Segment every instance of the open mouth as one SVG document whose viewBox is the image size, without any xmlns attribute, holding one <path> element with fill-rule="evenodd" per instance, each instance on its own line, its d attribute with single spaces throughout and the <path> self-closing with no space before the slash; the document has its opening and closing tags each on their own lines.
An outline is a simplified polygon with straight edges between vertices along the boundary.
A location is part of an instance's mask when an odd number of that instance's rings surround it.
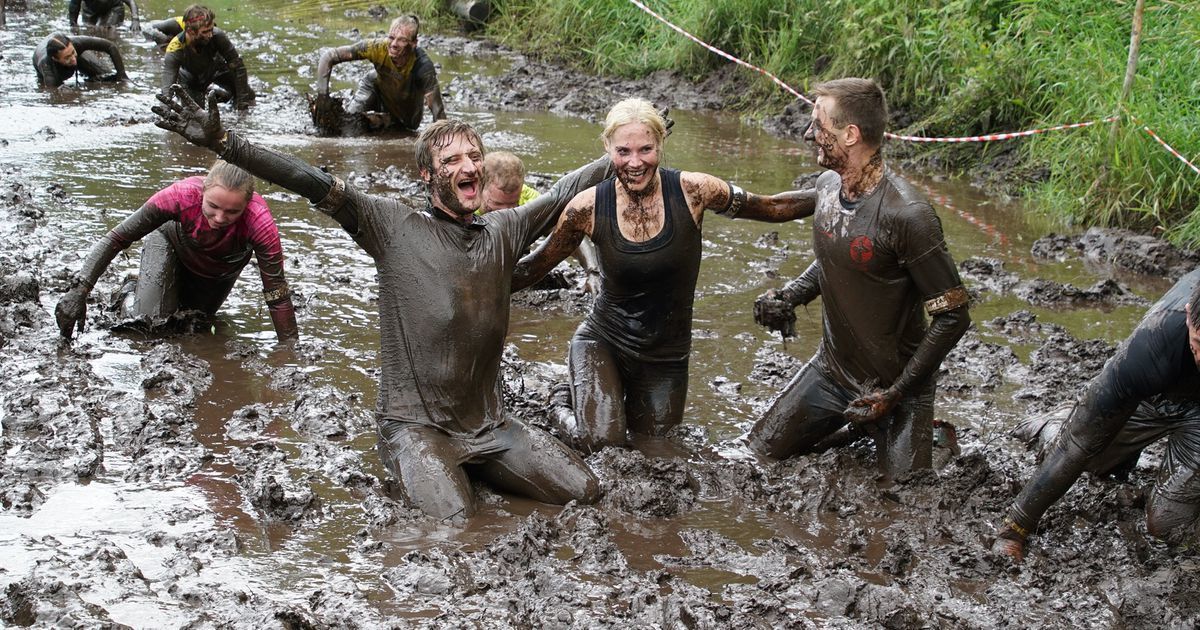
<svg viewBox="0 0 1200 630">
<path fill-rule="evenodd" d="M 478 180 L 470 179 L 472 180 L 465 180 L 458 182 L 457 187 L 459 193 L 469 199 L 473 199 L 478 193 Z"/>
</svg>

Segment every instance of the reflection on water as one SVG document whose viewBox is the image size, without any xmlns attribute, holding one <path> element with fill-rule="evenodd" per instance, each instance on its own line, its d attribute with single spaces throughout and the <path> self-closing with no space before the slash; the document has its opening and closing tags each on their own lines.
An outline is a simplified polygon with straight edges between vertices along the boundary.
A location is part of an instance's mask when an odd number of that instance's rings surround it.
<svg viewBox="0 0 1200 630">
<path fill-rule="evenodd" d="M 216 377 L 196 410 L 198 439 L 214 457 L 184 485 L 147 488 L 121 481 L 121 461 L 109 460 L 106 474 L 93 484 L 59 486 L 31 519 L 0 512 L 0 565 L 12 572 L 37 560 L 22 537 L 50 533 L 62 537 L 106 535 L 128 543 L 125 548 L 149 577 L 163 568 L 138 532 L 180 510 L 201 510 L 251 540 L 245 561 L 230 560 L 228 570 L 243 582 L 264 584 L 269 589 L 296 589 L 333 567 L 379 593 L 387 593 L 377 574 L 362 574 L 346 544 L 368 524 L 357 497 L 335 485 L 318 487 L 329 520 L 296 534 L 284 525 L 263 526 L 229 477 L 238 472 L 228 456 L 240 444 L 225 437 L 224 424 L 240 407 L 283 399 L 264 379 L 225 355 L 229 343 L 247 344 L 274 366 L 288 365 L 289 355 L 277 352 L 255 274 L 249 269 L 227 302 L 216 334 L 184 339 L 185 349 L 209 362 Z M 44 6 L 32 3 L 28 12 L 9 12 L 8 30 L 0 31 L 0 137 L 6 141 L 0 164 L 17 164 L 36 190 L 60 184 L 66 197 L 46 210 L 48 223 L 68 234 L 74 246 L 60 256 L 73 269 L 98 237 L 171 181 L 204 170 L 213 156 L 153 127 L 149 110 L 158 81 L 159 51 L 125 32 L 120 43 L 134 83 L 125 87 L 69 88 L 56 95 L 35 91 L 29 59 L 35 46 L 49 31 L 67 26 L 61 2 L 47 19 Z M 243 2 L 209 2 L 243 53 L 260 92 L 260 108 L 227 119 L 249 137 L 351 178 L 393 167 L 415 179 L 412 137 L 329 139 L 302 134 L 304 109 L 298 102 L 280 104 L 287 86 L 301 93 L 310 91 L 318 49 L 343 44 L 354 27 L 365 33 L 383 30 L 386 23 L 345 15 L 375 3 L 357 0 L 256 2 L 251 12 Z M 770 335 L 753 324 L 749 309 L 756 295 L 800 273 L 812 258 L 809 227 L 805 221 L 779 226 L 709 217 L 705 222 L 705 249 L 695 309 L 695 338 L 686 422 L 707 427 L 710 443 L 734 438 L 753 422 L 753 408 L 716 393 L 715 378 L 743 384 L 742 399 L 769 398 L 772 392 L 748 382 L 756 351 Z M 267 185 L 263 191 L 282 230 L 289 278 L 298 298 L 301 335 L 323 338 L 328 350 L 303 366 L 314 383 L 362 393 L 362 405 L 373 408 L 378 341 L 371 261 L 331 220 L 316 212 L 295 195 Z M 803 146 L 770 136 L 732 115 L 679 111 L 666 152 L 666 165 L 725 177 L 756 193 L 787 190 L 796 176 L 816 169 Z M 962 184 L 911 177 L 935 197 L 954 257 L 998 257 L 1013 272 L 1087 286 L 1097 277 L 1081 263 L 1049 264 L 1029 258 L 1029 246 L 1040 233 L 1029 226 L 1019 203 L 990 199 Z M 753 541 L 780 534 L 819 545 L 835 539 L 836 521 L 819 521 L 803 529 L 777 517 L 715 503 L 676 519 L 616 522 L 617 541 L 637 568 L 658 566 L 655 554 L 689 555 L 676 532 L 691 527 L 715 528 L 753 553 Z M 601 152 L 597 124 L 543 112 L 454 111 L 480 128 L 487 144 L 519 153 L 531 172 L 561 173 L 592 159 Z M 385 565 L 411 550 L 438 543 L 480 547 L 514 526 L 518 516 L 549 508 L 515 499 L 485 509 L 465 530 L 428 526 L 377 533 Z M 510 338 L 526 359 L 563 363 L 578 318 L 519 311 L 513 313 Z M 1106 312 L 1029 309 L 1083 337 L 1123 338 L 1141 316 L 1141 309 L 1129 307 Z M 113 349 L 93 362 L 93 369 L 120 391 L 139 392 L 137 358 L 148 342 L 114 337 Z M 988 406 L 943 405 L 946 418 L 991 432 L 1012 421 L 1014 403 L 1001 389 Z M 821 331 L 819 307 L 799 311 L 798 341 L 767 341 L 773 348 L 804 359 L 814 351 Z M 446 89 L 453 90 L 456 76 L 497 71 L 504 62 L 432 52 Z M 693 568 L 679 572 L 693 582 L 715 589 L 740 578 L 724 570 Z M 1029 306 L 1010 297 L 977 304 L 972 317 L 979 322 Z M 778 254 L 755 243 L 774 230 L 787 247 L 774 278 L 761 263 Z M 144 22 L 171 16 L 179 4 L 151 0 L 140 3 Z M 279 421 L 274 436 L 285 449 L 297 452 L 303 440 Z M 129 612 L 170 624 L 171 614 L 142 601 Z M 136 271 L 137 246 L 113 263 L 109 275 Z M 380 471 L 371 434 L 355 437 L 373 471 Z M 1163 286 L 1143 279 L 1134 288 L 1152 299 Z M 350 88 L 353 82 L 337 71 L 333 88 Z M 372 192 L 397 193 L 376 184 Z M 92 330 L 92 340 L 110 334 Z"/>
</svg>

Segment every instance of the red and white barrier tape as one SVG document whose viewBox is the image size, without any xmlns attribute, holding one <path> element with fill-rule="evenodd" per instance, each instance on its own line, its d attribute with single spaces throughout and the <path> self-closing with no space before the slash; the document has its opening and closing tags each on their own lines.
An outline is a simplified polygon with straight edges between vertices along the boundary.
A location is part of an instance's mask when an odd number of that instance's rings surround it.
<svg viewBox="0 0 1200 630">
<path fill-rule="evenodd" d="M 1164 148 L 1174 156 L 1185 164 L 1196 173 L 1200 176 L 1200 169 L 1171 146 L 1167 143 L 1157 134 L 1151 129 L 1145 125 L 1136 117 L 1126 112 L 1140 127 Z"/>
<path fill-rule="evenodd" d="M 1111 123 L 1118 120 L 1119 116 L 1111 116 L 1103 119 L 1023 131 L 960 137 L 926 137 L 901 135 L 889 133 L 884 134 L 889 138 L 913 142 L 934 143 L 949 143 L 988 142 L 1030 136 L 1047 132 L 1086 127 L 1102 123 Z"/>
<path fill-rule="evenodd" d="M 683 29 L 672 23 L 648 7 L 638 0 L 630 0 L 630 2 L 648 14 L 657 19 L 670 28 L 712 52 L 730 61 L 756 71 L 768 77 L 783 89 L 811 106 L 815 103 L 800 93 L 773 74 L 766 70 L 750 64 L 705 42 Z"/>
</svg>

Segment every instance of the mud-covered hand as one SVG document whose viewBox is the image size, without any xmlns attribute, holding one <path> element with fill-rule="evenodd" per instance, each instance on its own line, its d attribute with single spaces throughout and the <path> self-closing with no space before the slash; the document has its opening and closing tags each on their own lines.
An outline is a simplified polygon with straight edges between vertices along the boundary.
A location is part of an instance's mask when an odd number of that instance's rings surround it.
<svg viewBox="0 0 1200 630">
<path fill-rule="evenodd" d="M 1024 560 L 1027 535 L 1014 523 L 1007 519 L 998 531 L 995 539 L 991 547 L 992 553 L 1001 554 L 1007 556 L 1015 562 L 1020 563 Z"/>
<path fill-rule="evenodd" d="M 239 89 L 237 98 L 234 105 L 237 110 L 245 110 L 252 106 L 254 106 L 256 102 L 256 95 L 254 91 L 247 87 L 244 91 Z"/>
<path fill-rule="evenodd" d="M 780 298 L 775 290 L 769 290 L 758 297 L 754 302 L 753 313 L 755 322 L 771 330 L 780 332 L 784 338 L 795 337 L 795 325 L 796 321 L 795 306 L 791 303 Z"/>
<path fill-rule="evenodd" d="M 664 137 L 669 137 L 671 133 L 672 128 L 675 123 L 673 119 L 669 117 L 669 106 L 659 110 L 659 114 L 663 119 L 665 132 Z"/>
<path fill-rule="evenodd" d="M 88 292 L 84 286 L 78 285 L 69 290 L 57 304 L 55 310 L 55 318 L 61 334 L 65 339 L 71 339 L 76 328 L 82 334 L 86 317 L 86 303 Z"/>
<path fill-rule="evenodd" d="M 207 96 L 207 109 L 201 109 L 181 85 L 175 84 L 170 87 L 170 97 L 155 95 L 162 104 L 152 107 L 152 111 L 161 118 L 155 122 L 156 126 L 179 134 L 189 141 L 197 145 L 208 148 L 220 153 L 223 148 L 225 133 L 221 123 L 217 105 L 218 95 L 212 92 Z"/>
<path fill-rule="evenodd" d="M 900 393 L 891 388 L 874 391 L 850 402 L 844 413 L 844 417 L 852 423 L 861 424 L 869 424 L 877 422 L 888 414 L 892 410 L 902 397 Z"/>
</svg>

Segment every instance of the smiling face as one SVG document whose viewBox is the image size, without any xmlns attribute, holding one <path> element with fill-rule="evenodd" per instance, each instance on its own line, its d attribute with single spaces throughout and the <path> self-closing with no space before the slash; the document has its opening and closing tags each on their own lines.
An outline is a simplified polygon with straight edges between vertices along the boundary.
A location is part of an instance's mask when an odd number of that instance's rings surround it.
<svg viewBox="0 0 1200 630">
<path fill-rule="evenodd" d="M 818 165 L 840 173 L 847 163 L 849 154 L 848 149 L 844 142 L 845 127 L 838 129 L 834 124 L 831 113 L 836 105 L 836 101 L 827 95 L 816 98 L 810 125 L 804 135 L 804 139 L 815 144 L 818 152 L 817 157 Z"/>
<path fill-rule="evenodd" d="M 73 44 L 66 45 L 68 46 L 53 56 L 54 61 L 59 64 L 68 67 L 77 67 L 77 53 Z"/>
<path fill-rule="evenodd" d="M 465 134 L 457 134 L 443 147 L 434 149 L 433 160 L 433 173 L 423 168 L 420 174 L 430 188 L 433 205 L 442 210 L 459 217 L 470 215 L 480 208 L 482 201 L 482 191 L 481 180 L 483 157 L 483 149 Z"/>
<path fill-rule="evenodd" d="M 649 126 L 643 123 L 637 122 L 625 124 L 617 128 L 608 139 L 606 148 L 613 165 L 618 180 L 626 190 L 632 193 L 638 193 L 647 189 L 655 179 L 660 159 L 660 145 L 655 135 Z"/>
<path fill-rule="evenodd" d="M 416 27 L 411 25 L 398 25 L 389 31 L 388 36 L 388 53 L 393 63 L 400 65 L 416 49 L 418 35 Z"/>
<path fill-rule="evenodd" d="M 226 188 L 218 184 L 213 184 L 203 191 L 202 213 L 209 227 L 215 230 L 223 230 L 234 224 L 241 218 L 247 207 L 249 200 L 245 191 Z"/>
</svg>

